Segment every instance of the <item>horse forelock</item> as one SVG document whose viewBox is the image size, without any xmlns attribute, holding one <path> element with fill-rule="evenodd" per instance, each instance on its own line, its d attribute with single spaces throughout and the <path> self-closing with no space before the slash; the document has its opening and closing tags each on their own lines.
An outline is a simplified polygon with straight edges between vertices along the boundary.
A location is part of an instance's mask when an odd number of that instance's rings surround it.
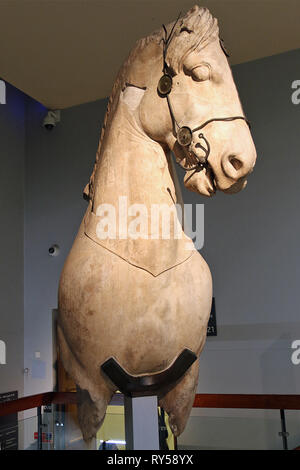
<svg viewBox="0 0 300 470">
<path fill-rule="evenodd" d="M 196 50 L 199 51 L 212 41 L 218 37 L 219 33 L 218 22 L 211 14 L 207 8 L 201 7 L 195 5 L 186 14 L 183 18 L 179 19 L 174 29 L 171 41 L 168 47 L 166 60 L 168 64 L 176 74 L 182 69 L 182 65 L 187 55 Z M 162 27 L 149 35 L 138 40 L 120 69 L 113 86 L 111 94 L 109 98 L 106 112 L 100 136 L 96 159 L 89 183 L 84 190 L 84 197 L 88 199 L 93 199 L 94 193 L 94 185 L 95 175 L 100 157 L 103 143 L 107 128 L 113 117 L 119 98 L 121 92 L 126 87 L 128 74 L 132 65 L 146 47 L 153 42 L 160 44 L 165 37 L 165 32 Z M 174 25 L 174 21 L 165 27 L 169 35 Z"/>
<path fill-rule="evenodd" d="M 191 53 L 195 51 L 199 52 L 207 45 L 219 37 L 219 31 L 217 19 L 213 17 L 207 8 L 196 5 L 190 9 L 184 17 L 179 20 L 173 34 L 173 38 L 170 43 L 167 53 L 167 63 L 174 72 L 175 74 L 180 72 L 185 58 Z"/>
</svg>

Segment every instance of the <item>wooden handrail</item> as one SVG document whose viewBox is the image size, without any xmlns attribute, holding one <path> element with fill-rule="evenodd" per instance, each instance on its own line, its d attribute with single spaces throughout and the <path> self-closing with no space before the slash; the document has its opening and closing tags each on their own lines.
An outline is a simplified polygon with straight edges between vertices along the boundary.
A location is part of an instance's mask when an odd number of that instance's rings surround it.
<svg viewBox="0 0 300 470">
<path fill-rule="evenodd" d="M 196 394 L 193 407 L 200 408 L 228 408 L 251 409 L 273 409 L 300 410 L 300 395 L 268 395 L 246 394 Z M 0 404 L 0 416 L 8 415 L 30 409 L 51 404 L 76 404 L 76 392 L 48 392 L 1 403 Z M 123 394 L 116 393 L 109 405 L 123 405 Z"/>
<path fill-rule="evenodd" d="M 25 397 L 15 400 L 5 402 L 0 404 L 0 416 L 8 415 L 30 409 L 51 404 L 67 404 L 76 403 L 76 393 L 72 392 L 48 392 L 40 394 Z"/>
<path fill-rule="evenodd" d="M 300 395 L 278 395 L 240 394 L 196 394 L 193 407 L 200 408 L 228 408 L 251 409 L 275 409 L 296 410 L 300 410 Z"/>
<path fill-rule="evenodd" d="M 24 411 L 30 409 L 42 406 L 53 404 L 77 404 L 76 392 L 47 392 L 45 393 L 39 394 L 21 398 L 20 399 L 8 401 L 0 404 L 0 416 L 3 416 Z M 115 393 L 109 405 L 123 405 L 123 395 L 119 393 Z"/>
</svg>

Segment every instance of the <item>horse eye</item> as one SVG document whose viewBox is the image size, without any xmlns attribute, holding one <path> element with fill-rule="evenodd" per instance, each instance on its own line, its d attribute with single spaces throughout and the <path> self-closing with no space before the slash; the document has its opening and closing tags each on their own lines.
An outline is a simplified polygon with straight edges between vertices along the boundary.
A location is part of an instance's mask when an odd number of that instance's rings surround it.
<svg viewBox="0 0 300 470">
<path fill-rule="evenodd" d="M 192 71 L 192 76 L 195 81 L 205 81 L 210 79 L 210 69 L 208 65 L 202 65 L 195 67 Z"/>
</svg>

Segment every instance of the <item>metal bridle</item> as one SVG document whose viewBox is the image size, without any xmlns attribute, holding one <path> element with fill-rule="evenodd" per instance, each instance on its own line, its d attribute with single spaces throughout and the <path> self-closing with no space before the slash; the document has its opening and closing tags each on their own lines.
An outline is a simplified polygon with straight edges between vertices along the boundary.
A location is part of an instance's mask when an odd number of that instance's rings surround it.
<svg viewBox="0 0 300 470">
<path fill-rule="evenodd" d="M 168 47 L 172 39 L 175 27 L 179 19 L 179 15 L 171 30 L 171 31 L 168 37 L 166 27 L 163 25 L 165 36 L 163 40 L 163 75 L 159 80 L 157 89 L 160 97 L 166 98 L 172 122 L 174 135 L 177 139 L 178 144 L 185 149 L 193 142 L 193 134 L 198 131 L 201 130 L 211 122 L 220 121 L 232 121 L 240 119 L 245 121 L 250 129 L 250 122 L 243 116 L 211 118 L 193 129 L 187 126 L 181 126 L 177 123 L 173 109 L 170 100 L 170 94 L 173 82 L 172 77 L 168 72 L 168 66 L 166 62 L 166 56 Z M 193 151 L 193 155 L 187 155 L 189 158 L 194 157 L 197 161 L 195 165 L 187 168 L 179 162 L 176 162 L 187 171 L 195 170 L 200 171 L 206 167 L 208 163 L 208 159 L 210 152 L 210 145 L 203 133 L 198 134 L 199 139 L 205 141 L 206 147 L 200 144 L 200 148 L 205 152 L 205 156 L 198 157 Z M 224 53 L 228 56 L 223 44 L 222 40 L 219 40 Z"/>
</svg>

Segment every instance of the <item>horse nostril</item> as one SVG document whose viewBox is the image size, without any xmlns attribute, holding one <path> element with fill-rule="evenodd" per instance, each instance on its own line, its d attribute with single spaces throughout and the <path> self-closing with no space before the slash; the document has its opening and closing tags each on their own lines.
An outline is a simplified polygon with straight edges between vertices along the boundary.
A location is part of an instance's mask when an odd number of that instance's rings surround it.
<svg viewBox="0 0 300 470">
<path fill-rule="evenodd" d="M 233 180 L 237 180 L 247 175 L 252 171 L 253 161 L 253 155 L 249 152 L 250 153 L 242 152 L 232 152 L 230 153 L 226 153 L 222 155 L 221 162 L 221 166 L 225 176 Z"/>
<path fill-rule="evenodd" d="M 229 158 L 229 160 L 231 164 L 234 168 L 236 171 L 240 170 L 243 165 L 242 161 L 240 160 L 236 157 L 233 156 Z"/>
</svg>

